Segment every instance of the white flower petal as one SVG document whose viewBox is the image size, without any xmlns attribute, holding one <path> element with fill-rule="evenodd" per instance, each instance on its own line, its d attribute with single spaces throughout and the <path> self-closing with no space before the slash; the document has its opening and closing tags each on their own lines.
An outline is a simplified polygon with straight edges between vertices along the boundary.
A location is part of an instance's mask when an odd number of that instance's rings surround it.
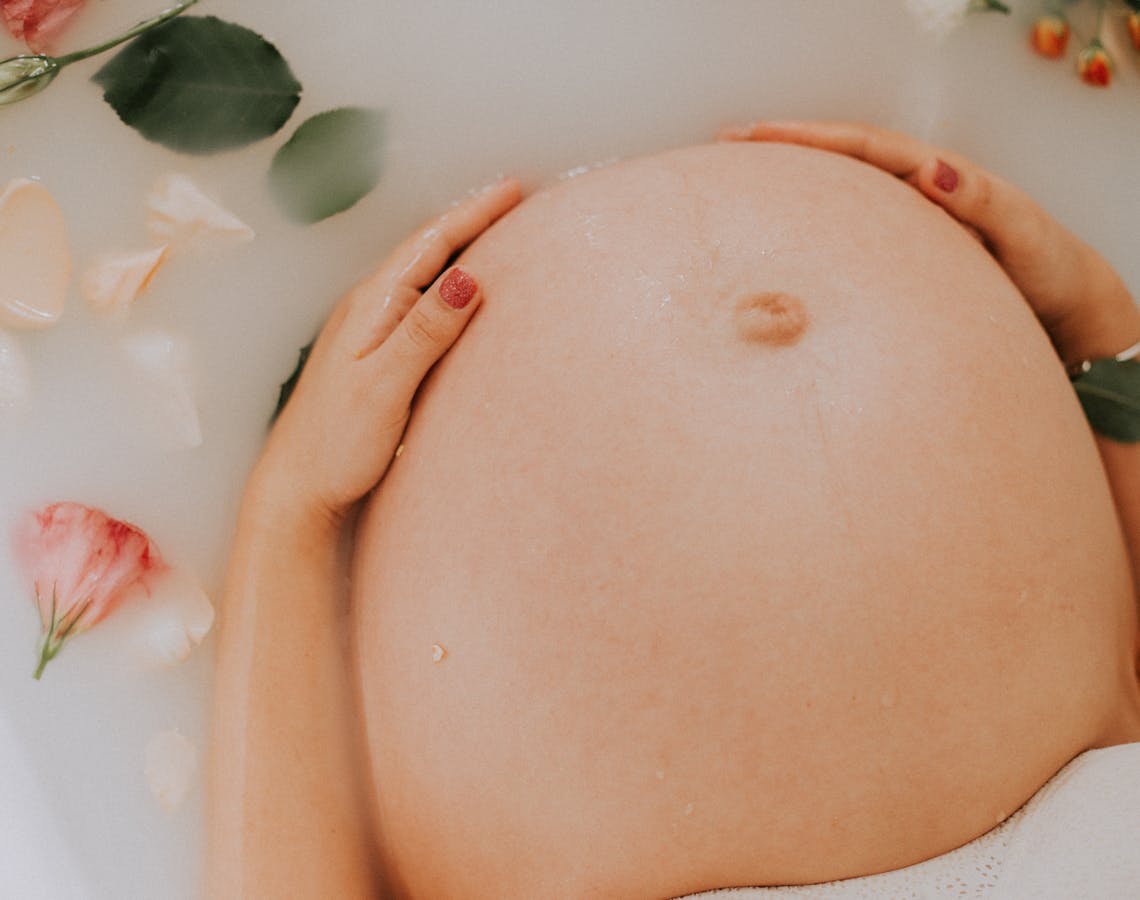
<svg viewBox="0 0 1140 900">
<path fill-rule="evenodd" d="M 20 346 L 14 337 L 0 330 L 0 409 L 21 407 L 25 404 L 30 393 L 30 371 L 27 360 Z"/>
<path fill-rule="evenodd" d="M 145 776 L 152 794 L 164 811 L 171 812 L 183 802 L 193 783 L 197 768 L 197 752 L 192 742 L 175 729 L 154 734 L 145 747 Z"/>
<path fill-rule="evenodd" d="M 215 612 L 207 594 L 192 574 L 183 569 L 174 568 L 158 578 L 152 586 L 149 601 L 141 605 L 143 610 L 136 621 L 136 644 L 145 662 L 152 665 L 171 667 L 185 661 L 194 647 L 202 641 L 213 625 Z"/>
<path fill-rule="evenodd" d="M 80 293 L 94 310 L 101 313 L 126 313 L 134 301 L 145 289 L 166 258 L 169 247 L 165 244 L 150 250 L 107 254 L 98 257 L 85 269 L 80 284 Z"/>
<path fill-rule="evenodd" d="M 190 448 L 200 446 L 203 440 L 199 416 L 193 389 L 193 372 L 189 347 L 185 340 L 163 331 L 149 331 L 123 339 L 123 350 L 135 374 L 148 407 L 148 414 L 162 433 L 169 436 L 174 448 Z"/>
<path fill-rule="evenodd" d="M 0 325 L 15 328 L 44 328 L 54 323 L 62 316 L 71 270 L 71 260 L 65 222 L 61 211 L 46 188 L 38 182 L 19 178 L 9 182 L 0 196 Z"/>
<path fill-rule="evenodd" d="M 923 29 L 934 34 L 937 38 L 943 38 L 964 22 L 971 0 L 906 0 L 906 7 Z"/>
<path fill-rule="evenodd" d="M 251 241 L 256 234 L 250 227 L 206 195 L 188 176 L 176 173 L 160 177 L 148 195 L 148 229 L 153 236 L 160 240 L 177 244 L 189 243 L 203 237 L 215 236 L 235 241 Z"/>
</svg>

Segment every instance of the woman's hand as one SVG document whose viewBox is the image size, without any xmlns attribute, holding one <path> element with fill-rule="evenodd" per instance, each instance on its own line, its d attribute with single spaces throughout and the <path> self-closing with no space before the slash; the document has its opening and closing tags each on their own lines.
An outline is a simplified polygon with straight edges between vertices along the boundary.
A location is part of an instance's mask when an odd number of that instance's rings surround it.
<svg viewBox="0 0 1140 900">
<path fill-rule="evenodd" d="M 977 234 L 1025 297 L 1050 336 L 1063 362 L 1069 366 L 1086 359 L 1115 355 L 1140 339 L 1140 313 L 1120 278 L 1102 256 L 1062 226 L 1020 190 L 955 153 L 939 149 L 902 134 L 862 124 L 826 122 L 761 122 L 725 130 L 718 136 L 722 140 L 770 141 L 799 144 L 848 155 L 902 178 Z"/>
<path fill-rule="evenodd" d="M 458 338 L 483 299 L 474 275 L 456 266 L 440 274 L 449 259 L 521 200 L 519 184 L 509 179 L 491 185 L 428 224 L 398 247 L 377 272 L 351 290 L 334 310 L 316 342 L 296 388 L 273 429 L 246 493 L 269 518 L 339 527 L 349 509 L 379 482 L 393 457 L 408 420 L 412 398 L 426 374 Z"/>
</svg>

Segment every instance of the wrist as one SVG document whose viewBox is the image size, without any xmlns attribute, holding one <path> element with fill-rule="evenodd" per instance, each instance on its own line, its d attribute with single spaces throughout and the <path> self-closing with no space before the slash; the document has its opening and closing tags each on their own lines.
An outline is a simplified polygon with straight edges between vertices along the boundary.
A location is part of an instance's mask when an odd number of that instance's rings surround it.
<svg viewBox="0 0 1140 900">
<path fill-rule="evenodd" d="M 1049 331 L 1057 352 L 1067 369 L 1086 361 L 1112 357 L 1140 341 L 1140 310 L 1121 283 L 1117 282 L 1111 290 L 1103 293 L 1090 288 L 1089 296 L 1100 298 L 1095 302 L 1088 302 L 1077 307 L 1063 320 L 1054 324 Z"/>
<path fill-rule="evenodd" d="M 325 541 L 335 543 L 339 538 L 344 522 L 344 516 L 337 515 L 315 496 L 309 496 L 299 479 L 276 470 L 263 459 L 255 465 L 242 494 L 239 518 L 240 527 L 249 527 L 266 534 L 273 534 L 286 539 L 296 539 L 304 543 Z"/>
</svg>

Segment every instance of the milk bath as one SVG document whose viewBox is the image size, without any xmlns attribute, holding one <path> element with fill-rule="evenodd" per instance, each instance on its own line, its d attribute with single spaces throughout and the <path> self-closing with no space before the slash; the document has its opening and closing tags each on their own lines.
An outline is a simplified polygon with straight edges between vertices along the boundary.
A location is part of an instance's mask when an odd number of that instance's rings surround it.
<svg viewBox="0 0 1140 900">
<path fill-rule="evenodd" d="M 177 669 L 147 669 L 127 648 L 133 613 L 128 608 L 71 644 L 37 683 L 32 680 L 39 624 L 30 588 L 8 552 L 7 532 L 23 510 L 63 498 L 98 506 L 147 530 L 170 559 L 191 569 L 216 594 L 241 484 L 265 434 L 279 385 L 337 298 L 413 228 L 473 188 L 510 172 L 532 189 L 585 165 L 710 139 L 721 125 L 757 118 L 851 118 L 897 127 L 960 150 L 1014 181 L 1106 255 L 1136 291 L 1140 262 L 1131 251 L 1140 199 L 1137 55 L 1120 51 L 1117 83 L 1107 92 L 1087 88 L 1069 69 L 1032 56 L 1024 38 L 1037 4 L 1016 3 L 1014 17 L 975 16 L 941 41 L 920 29 L 901 0 L 831 4 L 743 0 L 552 4 L 513 2 L 474 4 L 337 0 L 317 6 L 250 0 L 203 0 L 190 15 L 214 15 L 255 29 L 276 43 L 304 87 L 301 103 L 281 133 L 248 148 L 205 157 L 182 156 L 149 143 L 120 123 L 89 79 L 105 57 L 72 66 L 41 96 L 0 111 L 0 185 L 17 176 L 41 179 L 64 210 L 77 270 L 98 253 L 136 249 L 145 236 L 143 198 L 159 176 L 184 172 L 257 231 L 252 243 L 208 245 L 169 261 L 123 322 L 96 318 L 80 301 L 74 279 L 62 321 L 49 330 L 14 335 L 28 361 L 33 394 L 26 408 L 0 412 L 0 784 L 6 847 L 25 867 L 0 866 L 0 896 L 191 899 L 197 887 L 212 648 L 210 638 Z M 293 225 L 274 207 L 265 182 L 272 154 L 306 117 L 349 103 L 386 110 L 387 137 L 381 186 L 351 210 L 314 226 Z M 204 442 L 174 452 L 157 432 L 122 354 L 122 341 L 155 329 L 177 334 L 189 348 Z M 149 739 L 176 730 L 199 749 L 198 777 L 181 805 L 167 813 L 149 793 L 144 774 Z M 88 45 L 158 11 L 153 0 L 89 3 L 59 44 L 62 51 Z M 20 45 L 3 35 L 0 57 L 20 52 Z"/>
</svg>

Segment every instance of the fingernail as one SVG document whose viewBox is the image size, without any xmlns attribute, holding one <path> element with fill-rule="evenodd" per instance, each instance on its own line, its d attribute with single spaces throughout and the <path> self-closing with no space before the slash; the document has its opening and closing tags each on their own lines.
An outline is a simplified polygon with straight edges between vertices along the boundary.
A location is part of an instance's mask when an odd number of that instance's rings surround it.
<svg viewBox="0 0 1140 900">
<path fill-rule="evenodd" d="M 477 290 L 477 282 L 466 272 L 457 266 L 445 277 L 439 288 L 440 297 L 445 303 L 454 309 L 462 309 L 471 301 Z"/>
<path fill-rule="evenodd" d="M 951 193 L 955 191 L 959 183 L 959 175 L 957 171 L 947 163 L 939 158 L 934 178 L 934 183 L 940 190 L 946 193 Z"/>
</svg>

